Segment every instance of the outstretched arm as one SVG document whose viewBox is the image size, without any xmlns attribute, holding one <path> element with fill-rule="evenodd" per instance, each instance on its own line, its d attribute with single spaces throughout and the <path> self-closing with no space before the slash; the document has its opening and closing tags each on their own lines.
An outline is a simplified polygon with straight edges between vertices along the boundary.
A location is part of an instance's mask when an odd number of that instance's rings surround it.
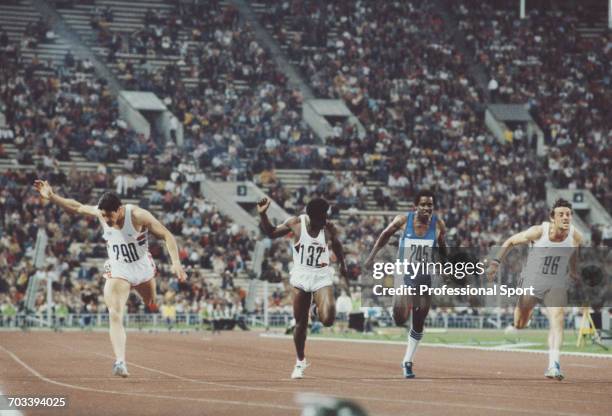
<svg viewBox="0 0 612 416">
<path fill-rule="evenodd" d="M 186 281 L 187 276 L 181 265 L 178 250 L 178 246 L 175 238 L 171 232 L 147 210 L 140 208 L 136 208 L 134 211 L 134 216 L 138 224 L 140 224 L 147 229 L 157 237 L 164 240 L 172 263 L 172 270 L 176 275 L 179 281 Z"/>
<path fill-rule="evenodd" d="M 257 207 L 261 222 L 261 226 L 262 230 L 266 236 L 272 239 L 282 237 L 288 234 L 292 231 L 291 226 L 298 221 L 297 217 L 291 217 L 281 224 L 275 227 L 271 224 L 267 215 L 267 209 L 269 208 L 271 201 L 267 198 L 263 198 L 258 202 Z"/>
<path fill-rule="evenodd" d="M 495 257 L 491 262 L 487 273 L 489 281 L 492 282 L 501 263 L 505 257 L 512 249 L 515 246 L 528 243 L 539 239 L 542 235 L 543 230 L 541 225 L 533 226 L 526 230 L 513 235 L 505 241 Z"/>
<path fill-rule="evenodd" d="M 99 211 L 96 206 L 85 205 L 73 199 L 64 198 L 56 194 L 47 181 L 37 179 L 34 183 L 34 187 L 39 193 L 43 199 L 46 199 L 70 213 L 91 216 L 99 216 Z"/>
<path fill-rule="evenodd" d="M 365 262 L 365 269 L 372 269 L 374 259 L 379 251 L 387 244 L 391 236 L 400 229 L 406 224 L 406 216 L 398 215 L 394 219 L 383 231 L 378 238 L 367 259 Z"/>
</svg>

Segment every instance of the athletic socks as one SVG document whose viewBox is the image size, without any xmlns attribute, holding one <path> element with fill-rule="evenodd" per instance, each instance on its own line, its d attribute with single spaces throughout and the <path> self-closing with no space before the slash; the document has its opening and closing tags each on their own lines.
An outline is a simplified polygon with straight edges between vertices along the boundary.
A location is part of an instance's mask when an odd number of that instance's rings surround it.
<svg viewBox="0 0 612 416">
<path fill-rule="evenodd" d="M 557 349 L 549 349 L 549 368 L 555 367 L 555 363 L 559 363 L 560 361 L 560 351 Z"/>
<path fill-rule="evenodd" d="M 303 360 L 299 360 L 299 358 L 296 358 L 296 365 L 303 366 L 306 364 L 306 359 L 305 356 Z"/>
<path fill-rule="evenodd" d="M 413 357 L 416 351 L 418 344 L 423 337 L 423 333 L 419 333 L 412 329 L 411 329 L 408 336 L 408 343 L 406 351 L 403 362 L 413 362 Z"/>
</svg>

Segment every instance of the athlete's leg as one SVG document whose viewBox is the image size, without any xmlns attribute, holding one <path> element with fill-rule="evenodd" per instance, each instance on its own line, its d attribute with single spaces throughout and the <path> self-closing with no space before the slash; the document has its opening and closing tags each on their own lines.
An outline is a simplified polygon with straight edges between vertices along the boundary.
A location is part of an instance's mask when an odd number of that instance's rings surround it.
<svg viewBox="0 0 612 416">
<path fill-rule="evenodd" d="M 422 333 L 424 329 L 424 324 L 430 308 L 431 304 L 431 296 L 425 295 L 420 295 L 416 297 L 412 308 L 412 329 L 419 333 Z"/>
<path fill-rule="evenodd" d="M 298 361 L 303 361 L 305 356 L 304 352 L 305 348 L 305 344 L 308 326 L 309 312 L 312 296 L 312 294 L 295 287 L 292 288 L 293 294 L 293 305 L 294 317 L 296 321 L 296 325 L 294 331 L 294 340 L 296 351 Z"/>
<path fill-rule="evenodd" d="M 130 284 L 125 280 L 118 278 L 107 278 L 104 287 L 104 299 L 109 312 L 109 327 L 110 338 L 117 361 L 125 362 L 125 354 L 126 334 L 123 325 L 123 315 L 126 307 L 126 303 L 130 292 Z"/>
<path fill-rule="evenodd" d="M 411 298 L 406 295 L 394 295 L 393 300 L 393 318 L 396 326 L 404 326 L 408 320 L 410 316 L 410 310 Z"/>
<path fill-rule="evenodd" d="M 414 297 L 412 309 L 412 326 L 408 335 L 408 343 L 403 361 L 405 363 L 413 363 L 413 358 L 419 343 L 423 336 L 424 324 L 430 308 L 431 302 L 431 296 L 425 295 Z"/>
<path fill-rule="evenodd" d="M 333 290 L 333 286 L 326 286 L 318 290 L 313 293 L 313 298 L 315 303 L 317 307 L 318 315 L 320 321 L 326 328 L 334 324 L 336 312 L 335 305 L 335 300 Z"/>
<path fill-rule="evenodd" d="M 533 309 L 538 302 L 539 299 L 533 296 L 527 295 L 520 295 L 517 305 L 514 311 L 514 325 L 516 329 L 522 329 L 526 327 L 530 319 Z"/>
<path fill-rule="evenodd" d="M 156 300 L 156 281 L 154 278 L 141 284 L 134 287 L 134 288 L 140 296 L 145 304 L 149 309 L 153 311 L 157 309 Z"/>
<path fill-rule="evenodd" d="M 563 288 L 556 289 L 551 289 L 544 298 L 544 303 L 547 308 L 548 317 L 550 326 L 548 338 L 549 352 L 549 369 L 560 365 L 560 350 L 563 344 L 564 326 L 564 306 L 567 300 L 567 291 Z"/>
</svg>

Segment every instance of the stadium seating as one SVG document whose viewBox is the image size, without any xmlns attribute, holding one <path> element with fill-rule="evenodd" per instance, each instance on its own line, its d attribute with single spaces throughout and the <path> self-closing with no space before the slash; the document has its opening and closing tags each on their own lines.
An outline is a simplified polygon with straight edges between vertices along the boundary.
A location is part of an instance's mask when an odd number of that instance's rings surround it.
<svg viewBox="0 0 612 416">
<path fill-rule="evenodd" d="M 393 214 L 407 211 L 418 188 L 425 186 L 435 188 L 440 215 L 447 221 L 450 244 L 485 247 L 514 231 L 546 219 L 545 182 L 589 188 L 610 210 L 612 198 L 606 168 L 609 164 L 610 118 L 605 116 L 610 103 L 609 81 L 604 76 L 610 65 L 609 33 L 583 39 L 574 20 L 539 14 L 519 23 L 515 11 L 465 0 L 447 6 L 460 30 L 466 34 L 467 52 L 455 44 L 437 7 L 445 2 L 320 2 L 268 0 L 250 3 L 262 22 L 319 97 L 341 98 L 366 128 L 366 137 L 360 140 L 349 125 L 335 125 L 339 133 L 322 143 L 301 120 L 302 95 L 288 87 L 283 69 L 275 66 L 250 26 L 228 3 L 211 1 L 204 6 L 148 0 L 133 2 L 100 0 L 90 3 L 58 6 L 61 17 L 108 66 L 126 89 L 154 92 L 180 120 L 185 130 L 185 145 L 180 149 L 157 138 L 137 136 L 118 116 L 117 105 L 104 81 L 98 79 L 89 66 L 69 55 L 70 45 L 52 31 L 28 1 L 0 5 L 0 32 L 7 30 L 9 44 L 0 48 L 5 70 L 1 72 L 3 85 L 19 84 L 22 94 L 2 94 L 11 134 L 3 135 L 0 157 L 4 197 L 12 201 L 3 211 L 17 219 L 2 222 L 2 254 L 12 251 L 12 264 L 32 246 L 32 234 L 11 241 L 7 236 L 23 221 L 34 221 L 34 213 L 24 214 L 19 206 L 38 205 L 26 191 L 35 173 L 65 181 L 62 191 L 86 202 L 94 202 L 104 189 L 118 189 L 126 201 L 150 207 L 182 239 L 184 261 L 197 277 L 191 286 L 176 287 L 163 267 L 161 290 L 179 291 L 195 310 L 202 297 L 218 303 L 227 294 L 202 295 L 202 287 L 228 285 L 221 277 L 227 269 L 235 280 L 245 275 L 254 240 L 195 191 L 176 167 L 189 163 L 217 180 L 254 179 L 288 212 L 300 213 L 311 194 L 324 196 L 334 203 L 353 278 L 359 275 L 363 255 Z M 524 143 L 501 143 L 490 134 L 483 120 L 486 91 L 478 84 L 467 63 L 472 59 L 501 84 L 498 100 L 530 103 L 533 114 L 557 149 L 553 155 L 560 169 L 553 169 Z M 105 252 L 94 232 L 84 235 L 70 235 L 62 249 L 79 256 L 81 267 L 71 267 L 72 277 L 90 277 Z M 17 97 L 34 110 L 48 113 L 53 126 L 34 124 L 32 115 L 16 118 L 7 100 Z M 50 107 L 54 100 L 64 103 L 59 108 L 82 122 L 66 131 Z M 47 219 L 78 232 L 81 221 L 64 217 L 56 210 L 44 209 Z M 277 246 L 272 257 L 277 272 L 287 274 L 290 252 Z M 543 37 L 539 26 L 563 32 L 564 36 Z M 74 297 L 80 283 L 73 286 L 74 309 L 88 308 L 87 303 Z M 541 54 L 539 63 L 529 57 L 543 46 L 552 53 Z M 4 280 L 16 287 L 21 271 Z M 100 280 L 95 278 L 89 289 L 98 294 Z M 567 180 L 566 169 L 572 169 L 574 179 Z M 159 244 L 151 248 L 162 256 Z M 206 230 L 201 239 L 195 230 Z"/>
</svg>

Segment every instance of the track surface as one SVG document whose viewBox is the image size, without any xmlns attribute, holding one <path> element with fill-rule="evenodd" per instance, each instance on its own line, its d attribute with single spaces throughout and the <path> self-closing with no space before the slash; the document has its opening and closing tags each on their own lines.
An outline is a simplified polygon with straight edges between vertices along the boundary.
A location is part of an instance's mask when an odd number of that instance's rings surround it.
<svg viewBox="0 0 612 416">
<path fill-rule="evenodd" d="M 567 378 L 562 383 L 543 378 L 548 356 L 540 354 L 444 349 L 423 347 L 417 352 L 415 368 L 418 379 L 408 380 L 402 378 L 399 364 L 405 348 L 399 346 L 318 341 L 307 343 L 307 356 L 312 364 L 303 380 L 289 380 L 294 358 L 292 340 L 264 338 L 253 332 L 234 332 L 218 335 L 159 333 L 128 333 L 128 365 L 131 375 L 128 379 L 112 378 L 110 374 L 113 358 L 108 334 L 99 332 L 0 332 L 0 390 L 11 395 L 63 396 L 68 398 L 69 408 L 62 410 L 21 411 L 25 414 L 55 415 L 64 414 L 84 415 L 227 415 L 231 416 L 300 415 L 300 410 L 295 401 L 296 392 L 316 392 L 352 399 L 364 407 L 372 415 L 527 415 L 610 415 L 612 407 L 612 359 L 562 356 L 562 367 Z"/>
</svg>

